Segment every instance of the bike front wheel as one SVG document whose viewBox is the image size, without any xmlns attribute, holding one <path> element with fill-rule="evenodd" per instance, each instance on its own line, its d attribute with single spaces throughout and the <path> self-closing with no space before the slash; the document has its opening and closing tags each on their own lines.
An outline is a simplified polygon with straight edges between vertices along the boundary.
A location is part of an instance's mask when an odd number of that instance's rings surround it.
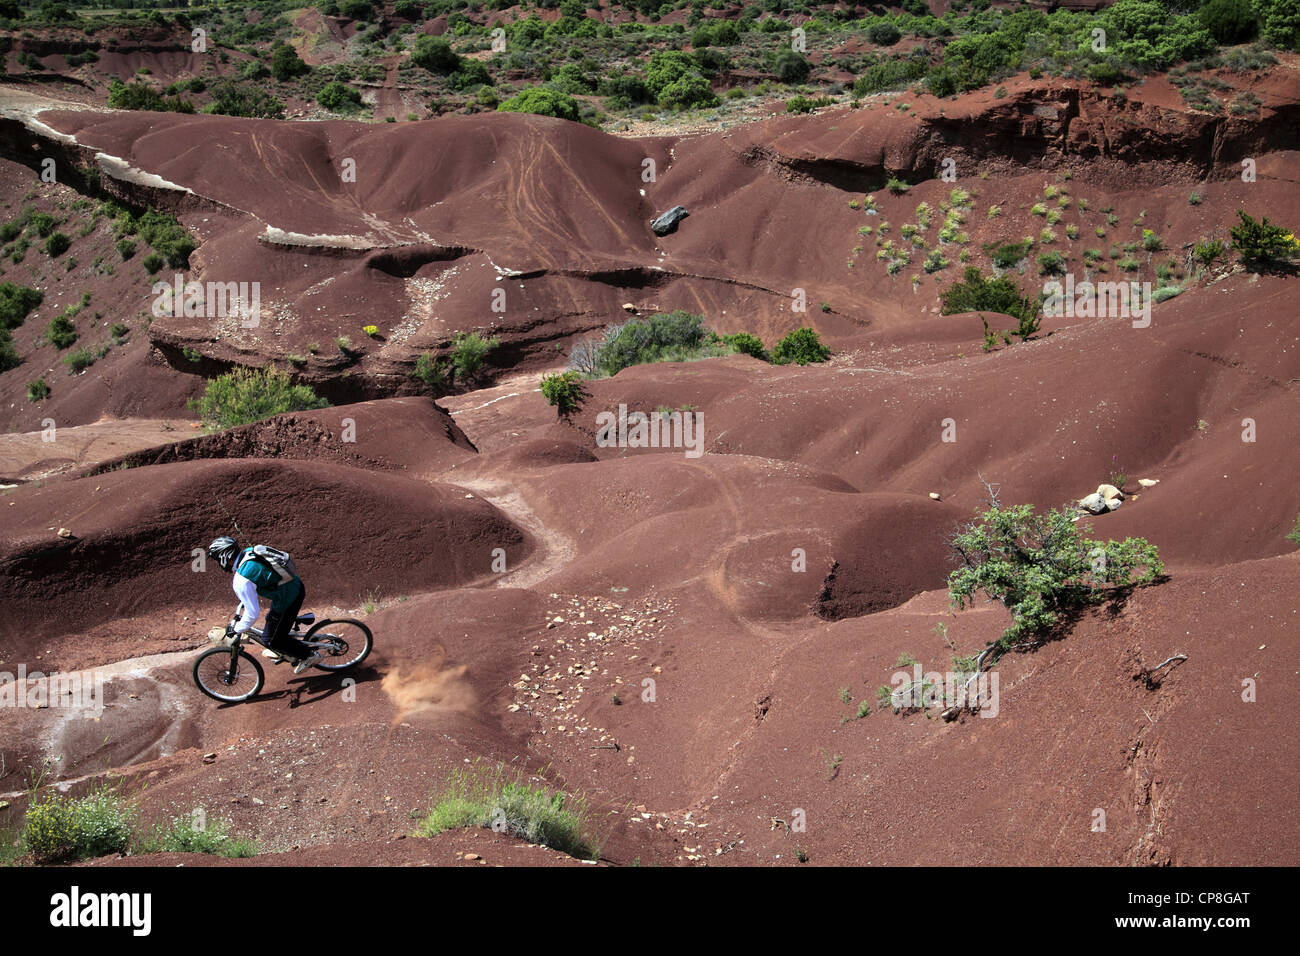
<svg viewBox="0 0 1300 956">
<path fill-rule="evenodd" d="M 370 629 L 359 621 L 348 619 L 335 620 L 322 620 L 313 625 L 301 639 L 312 646 L 323 658 L 315 667 L 327 671 L 342 671 L 356 666 L 366 659 L 373 647 L 373 639 Z"/>
<path fill-rule="evenodd" d="M 264 683 L 264 672 L 259 662 L 241 649 L 237 653 L 222 646 L 205 651 L 195 662 L 193 672 L 195 683 L 204 694 L 219 701 L 231 703 L 248 700 L 260 692 Z"/>
</svg>

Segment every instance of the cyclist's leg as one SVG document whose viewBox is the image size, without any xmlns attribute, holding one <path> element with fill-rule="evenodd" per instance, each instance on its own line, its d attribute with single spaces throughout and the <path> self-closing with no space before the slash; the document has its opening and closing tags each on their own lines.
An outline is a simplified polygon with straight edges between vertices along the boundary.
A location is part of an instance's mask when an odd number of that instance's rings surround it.
<svg viewBox="0 0 1300 956">
<path fill-rule="evenodd" d="M 282 604 L 278 601 L 273 601 L 272 608 L 268 611 L 265 632 L 267 636 L 267 643 L 271 649 L 292 660 L 299 660 L 310 655 L 311 650 L 305 643 L 289 636 L 290 632 L 304 602 L 305 596 L 305 588 L 299 579 L 297 583 L 297 593 Z"/>
</svg>

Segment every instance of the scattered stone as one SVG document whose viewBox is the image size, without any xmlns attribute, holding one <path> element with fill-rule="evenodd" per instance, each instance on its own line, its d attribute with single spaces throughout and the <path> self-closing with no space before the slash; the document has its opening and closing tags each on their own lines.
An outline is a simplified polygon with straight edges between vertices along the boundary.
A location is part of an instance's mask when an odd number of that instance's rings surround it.
<svg viewBox="0 0 1300 956">
<path fill-rule="evenodd" d="M 936 501 L 940 501 L 941 497 L 939 493 L 931 492 L 929 494 L 929 498 Z"/>
<path fill-rule="evenodd" d="M 629 302 L 622 304 L 622 309 L 630 313 L 636 314 L 637 310 L 634 304 Z"/>
<path fill-rule="evenodd" d="M 1160 479 L 1152 479 L 1145 478 L 1141 479 L 1138 479 L 1138 484 L 1144 488 L 1149 488 L 1159 483 Z"/>
<path fill-rule="evenodd" d="M 217 754 L 214 752 L 212 753 L 204 754 L 202 758 L 204 764 L 209 764 L 214 763 L 217 758 Z"/>
<path fill-rule="evenodd" d="M 72 538 L 72 532 L 66 528 L 60 527 L 57 531 L 57 536 L 64 538 Z"/>
<path fill-rule="evenodd" d="M 678 223 L 690 214 L 684 206 L 677 205 L 653 220 L 651 224 L 652 231 L 659 236 L 667 235 L 675 231 Z"/>
<path fill-rule="evenodd" d="M 1110 484 L 1100 484 L 1096 493 L 1101 495 L 1108 501 L 1118 498 L 1123 499 L 1123 492 L 1118 488 Z"/>
</svg>

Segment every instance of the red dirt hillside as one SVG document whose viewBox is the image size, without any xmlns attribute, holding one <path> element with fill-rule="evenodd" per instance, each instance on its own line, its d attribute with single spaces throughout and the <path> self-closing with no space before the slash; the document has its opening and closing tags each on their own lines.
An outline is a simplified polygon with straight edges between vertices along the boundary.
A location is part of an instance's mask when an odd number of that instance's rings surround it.
<svg viewBox="0 0 1300 956">
<path fill-rule="evenodd" d="M 1115 95 L 1079 81 L 1021 76 L 953 98 L 888 94 L 693 135 L 619 136 L 549 117 L 493 111 L 401 123 L 273 120 L 94 109 L 34 82 L 0 84 L 0 199 L 10 219 L 52 217 L 73 242 L 61 257 L 33 245 L 0 276 L 43 293 L 11 335 L 18 364 L 0 376 L 0 693 L 23 667 L 22 705 L 0 707 L 0 833 L 21 831 L 33 771 L 73 796 L 110 782 L 149 827 L 203 807 L 260 850 L 244 861 L 199 854 L 113 856 L 91 866 L 573 865 L 573 857 L 480 827 L 414 835 L 449 780 L 478 761 L 587 803 L 598 861 L 612 865 L 1285 865 L 1300 860 L 1300 741 L 1293 732 L 1300 559 L 1292 534 L 1300 508 L 1300 357 L 1296 257 L 1265 268 L 1229 249 L 1202 269 L 1195 244 L 1229 237 L 1241 211 L 1300 226 L 1297 57 L 1283 55 L 1269 73 L 1236 78 L 1260 100 L 1248 116 L 1196 111 L 1160 76 Z M 959 671 L 1012 623 L 1001 602 L 951 607 L 952 534 L 986 506 L 990 486 L 1003 504 L 1066 509 L 1089 539 L 1146 538 L 1166 573 L 1018 644 L 980 675 L 994 685 L 981 710 L 889 706 L 900 680 Z M 243 704 L 219 704 L 194 686 L 193 663 L 234 607 L 229 577 L 194 553 L 237 525 L 241 539 L 291 551 L 317 615 L 362 620 L 376 637 L 372 656 L 347 675 L 266 665 L 263 691 Z M 586 402 L 564 418 L 538 388 L 580 342 L 619 322 L 681 308 L 718 333 L 752 332 L 767 346 L 806 326 L 832 351 L 828 361 L 783 365 L 742 354 L 635 365 L 585 381 Z M 999 272 L 1035 298 L 1051 272 L 1158 288 L 1149 317 L 1055 315 L 1017 342 L 1015 319 L 988 309 L 941 315 L 941 298 L 971 265 L 988 275 L 1007 246 L 1024 246 Z M 331 404 L 207 431 L 190 403 L 224 372 L 243 367 L 278 369 Z M 198 282 L 260 282 L 261 317 L 153 315 L 153 283 L 180 275 Z M 112 200 L 174 214 L 197 243 L 184 270 L 121 254 Z M 621 409 L 694 421 L 697 447 L 627 448 L 598 441 L 599 415 Z M 454 335 L 475 330 L 499 338 L 481 367 L 438 381 L 428 362 L 455 356 Z M 48 696 L 50 672 L 103 680 L 102 712 L 84 713 Z M 331 63 L 362 28 L 308 11 L 295 21 Z M 1125 496 L 1117 512 L 1085 515 L 1075 503 L 1113 481 Z M 79 369 L 49 329 L 67 315 L 93 362 Z M 691 214 L 662 238 L 648 221 L 680 202 Z M 43 156 L 55 157 L 59 182 L 38 180 Z"/>
</svg>

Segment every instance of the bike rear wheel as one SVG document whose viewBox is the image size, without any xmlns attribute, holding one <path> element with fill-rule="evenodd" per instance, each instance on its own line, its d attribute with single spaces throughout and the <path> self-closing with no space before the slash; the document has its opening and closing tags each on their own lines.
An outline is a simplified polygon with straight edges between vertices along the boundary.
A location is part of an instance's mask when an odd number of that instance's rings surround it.
<svg viewBox="0 0 1300 956">
<path fill-rule="evenodd" d="M 348 619 L 322 620 L 313 625 L 301 639 L 306 642 L 314 642 L 324 645 L 314 649 L 321 654 L 322 660 L 314 667 L 327 671 L 341 671 L 355 667 L 367 658 L 373 647 L 373 639 L 370 629 L 359 621 Z"/>
<path fill-rule="evenodd" d="M 212 698 L 224 702 L 241 702 L 256 696 L 263 687 L 265 677 L 260 662 L 241 649 L 235 654 L 230 648 L 218 647 L 209 650 L 200 655 L 193 666 L 193 676 L 196 684 L 203 693 Z"/>
</svg>

